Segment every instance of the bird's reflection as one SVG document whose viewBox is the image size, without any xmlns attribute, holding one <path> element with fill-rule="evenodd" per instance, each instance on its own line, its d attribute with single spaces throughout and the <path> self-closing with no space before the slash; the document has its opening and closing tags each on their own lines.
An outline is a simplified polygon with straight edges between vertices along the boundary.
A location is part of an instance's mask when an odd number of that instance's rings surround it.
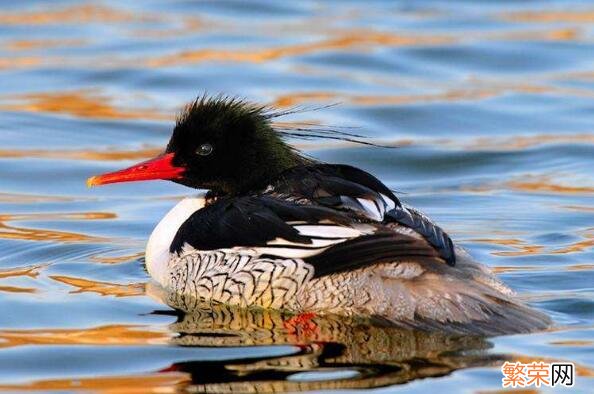
<svg viewBox="0 0 594 394">
<path fill-rule="evenodd" d="M 205 392 L 274 392 L 350 388 L 371 388 L 405 383 L 415 379 L 442 376 L 461 368 L 498 364 L 503 358 L 485 351 L 492 346 L 485 338 L 408 330 L 368 320 L 338 316 L 319 316 L 311 314 L 293 315 L 271 310 L 237 308 L 223 305 L 203 305 L 188 297 L 160 292 L 159 298 L 178 311 L 178 320 L 169 327 L 176 334 L 171 342 L 180 346 L 219 347 L 264 346 L 286 345 L 294 346 L 295 352 L 288 355 L 253 358 L 240 358 L 229 361 L 195 360 L 176 363 L 166 370 L 188 373 L 191 377 L 190 391 Z"/>
</svg>

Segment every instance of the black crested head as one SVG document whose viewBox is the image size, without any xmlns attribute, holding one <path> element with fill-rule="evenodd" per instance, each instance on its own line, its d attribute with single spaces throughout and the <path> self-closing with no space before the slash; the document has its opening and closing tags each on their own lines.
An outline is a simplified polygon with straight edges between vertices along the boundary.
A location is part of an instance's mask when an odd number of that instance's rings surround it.
<svg viewBox="0 0 594 394">
<path fill-rule="evenodd" d="M 216 196 L 241 194 L 242 192 L 255 191 L 267 186 L 276 177 L 286 170 L 296 166 L 315 163 L 315 160 L 306 157 L 285 142 L 284 138 L 317 139 L 331 139 L 352 142 L 367 145 L 380 146 L 357 138 L 366 138 L 358 135 L 307 124 L 303 127 L 272 125 L 271 120 L 276 117 L 304 111 L 306 109 L 294 109 L 286 111 L 275 111 L 236 99 L 221 97 L 210 98 L 203 96 L 187 106 L 178 119 L 171 138 L 164 153 L 154 158 L 121 170 L 103 174 L 89 178 L 86 184 L 94 186 L 112 183 L 161 179 L 170 180 L 191 187 L 211 190 Z"/>
<path fill-rule="evenodd" d="M 264 107 L 258 106 L 239 100 L 220 97 L 208 98 L 203 96 L 187 106 L 177 121 L 174 131 L 166 149 L 166 153 L 173 153 L 173 165 L 185 168 L 183 175 L 174 181 L 190 187 L 208 189 L 220 194 L 235 194 L 248 190 L 265 186 L 269 180 L 289 168 L 309 162 L 295 149 L 284 142 L 281 134 L 272 127 L 270 119 L 275 116 Z"/>
</svg>

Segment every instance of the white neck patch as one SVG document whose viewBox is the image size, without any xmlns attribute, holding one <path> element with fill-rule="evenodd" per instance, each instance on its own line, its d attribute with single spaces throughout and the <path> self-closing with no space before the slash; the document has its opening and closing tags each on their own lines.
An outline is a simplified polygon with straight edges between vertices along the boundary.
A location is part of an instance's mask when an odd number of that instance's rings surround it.
<svg viewBox="0 0 594 394">
<path fill-rule="evenodd" d="M 145 256 L 147 269 L 151 277 L 164 286 L 166 286 L 167 273 L 170 256 L 169 248 L 180 226 L 196 211 L 204 207 L 205 203 L 204 196 L 198 196 L 185 198 L 172 208 L 161 220 L 150 235 L 146 248 Z"/>
</svg>

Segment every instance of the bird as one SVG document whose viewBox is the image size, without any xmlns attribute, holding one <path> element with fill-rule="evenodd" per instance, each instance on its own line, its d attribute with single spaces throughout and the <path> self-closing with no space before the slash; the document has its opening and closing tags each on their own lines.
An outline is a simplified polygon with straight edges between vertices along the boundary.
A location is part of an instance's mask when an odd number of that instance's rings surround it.
<svg viewBox="0 0 594 394">
<path fill-rule="evenodd" d="M 128 168 L 91 177 L 86 181 L 89 187 L 121 182 L 165 179 L 207 193 L 203 195 L 191 195 L 175 205 L 155 227 L 146 245 L 145 262 L 148 275 L 168 292 L 204 304 L 222 304 L 248 308 L 276 309 L 296 313 L 355 316 L 410 329 L 433 330 L 482 335 L 495 335 L 540 330 L 550 326 L 549 316 L 526 305 L 485 266 L 477 262 L 440 227 L 420 211 L 402 202 L 392 190 L 370 173 L 351 165 L 326 163 L 305 154 L 291 144 L 292 138 L 328 138 L 373 145 L 355 134 L 318 127 L 291 127 L 277 124 L 276 118 L 291 113 L 233 97 L 201 95 L 185 107 L 177 118 L 170 140 L 161 155 Z"/>
</svg>

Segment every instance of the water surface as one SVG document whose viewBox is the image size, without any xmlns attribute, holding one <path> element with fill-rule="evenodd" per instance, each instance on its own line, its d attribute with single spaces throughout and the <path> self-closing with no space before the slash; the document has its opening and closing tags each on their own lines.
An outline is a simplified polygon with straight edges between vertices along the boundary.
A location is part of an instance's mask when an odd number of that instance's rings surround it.
<svg viewBox="0 0 594 394">
<path fill-rule="evenodd" d="M 501 389 L 501 360 L 573 361 L 578 367 L 577 389 L 585 391 L 594 384 L 594 115 L 594 5 L 580 1 L 319 1 L 280 2 L 202 1 L 29 1 L 3 2 L 0 9 L 0 329 L 0 390 L 125 393 L 194 391 L 227 392 L 376 388 L 380 391 L 425 392 L 438 386 L 444 391 L 487 392 Z M 432 216 L 478 259 L 493 268 L 526 302 L 551 314 L 556 326 L 549 332 L 484 339 L 407 332 L 337 317 L 319 318 L 305 324 L 273 312 L 245 312 L 225 308 L 183 316 L 161 302 L 143 267 L 144 243 L 157 221 L 189 190 L 166 182 L 140 183 L 86 190 L 84 180 L 90 175 L 122 167 L 156 154 L 167 140 L 177 111 L 184 103 L 205 92 L 235 95 L 281 108 L 337 106 L 286 117 L 287 122 L 310 122 L 350 128 L 381 142 L 401 146 L 395 150 L 308 141 L 298 145 L 320 160 L 353 164 L 373 172 L 399 193 L 401 198 Z"/>
</svg>

